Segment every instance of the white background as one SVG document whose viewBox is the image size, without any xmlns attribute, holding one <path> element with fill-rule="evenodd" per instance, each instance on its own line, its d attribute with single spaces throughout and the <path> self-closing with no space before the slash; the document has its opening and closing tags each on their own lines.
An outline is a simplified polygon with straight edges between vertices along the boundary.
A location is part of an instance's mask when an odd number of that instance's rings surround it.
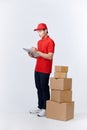
<svg viewBox="0 0 87 130">
<path fill-rule="evenodd" d="M 73 101 L 75 101 L 75 118 L 78 114 L 81 115 L 87 115 L 87 100 L 86 102 L 87 96 L 87 0 L 35 0 L 0 0 L 0 113 L 26 113 L 31 108 L 37 105 L 37 98 L 36 91 L 34 83 L 34 74 L 35 60 L 29 58 L 27 54 L 21 49 L 24 47 L 29 47 L 36 46 L 37 41 L 39 38 L 36 32 L 32 31 L 40 22 L 44 22 L 48 25 L 50 38 L 54 39 L 56 44 L 56 48 L 54 57 L 53 70 L 51 76 L 53 76 L 54 72 L 54 65 L 65 65 L 69 66 L 68 78 L 70 76 L 73 80 L 72 90 L 73 92 Z M 3 119 L 3 124 L 5 123 Z M 84 127 L 87 128 L 87 126 Z M 16 126 L 15 127 L 17 130 Z"/>
</svg>

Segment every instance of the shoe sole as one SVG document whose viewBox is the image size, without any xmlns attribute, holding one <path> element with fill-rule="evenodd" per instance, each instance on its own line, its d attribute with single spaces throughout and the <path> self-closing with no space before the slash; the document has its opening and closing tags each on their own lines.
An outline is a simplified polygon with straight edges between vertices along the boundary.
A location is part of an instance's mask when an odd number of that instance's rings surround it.
<svg viewBox="0 0 87 130">
<path fill-rule="evenodd" d="M 41 116 L 37 114 L 38 117 L 45 117 L 46 115 Z"/>
<path fill-rule="evenodd" d="M 38 114 L 39 112 L 34 113 L 32 112 L 28 112 L 31 114 Z"/>
</svg>

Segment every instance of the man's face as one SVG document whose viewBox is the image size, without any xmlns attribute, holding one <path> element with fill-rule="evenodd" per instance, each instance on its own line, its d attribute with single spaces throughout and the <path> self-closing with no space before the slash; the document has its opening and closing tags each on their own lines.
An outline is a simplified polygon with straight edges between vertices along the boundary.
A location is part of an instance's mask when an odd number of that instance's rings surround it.
<svg viewBox="0 0 87 130">
<path fill-rule="evenodd" d="M 39 30 L 37 31 L 40 37 L 43 38 L 47 35 L 47 31 L 45 30 Z"/>
</svg>

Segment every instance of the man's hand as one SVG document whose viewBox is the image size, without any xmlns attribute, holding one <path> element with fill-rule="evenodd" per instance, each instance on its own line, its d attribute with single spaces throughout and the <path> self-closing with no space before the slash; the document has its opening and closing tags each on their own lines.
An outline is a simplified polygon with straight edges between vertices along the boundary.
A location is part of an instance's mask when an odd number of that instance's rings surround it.
<svg viewBox="0 0 87 130">
<path fill-rule="evenodd" d="M 34 58 L 32 54 L 28 52 L 28 55 L 32 58 Z"/>
<path fill-rule="evenodd" d="M 32 47 L 32 51 L 37 53 L 38 49 L 34 47 Z"/>
</svg>

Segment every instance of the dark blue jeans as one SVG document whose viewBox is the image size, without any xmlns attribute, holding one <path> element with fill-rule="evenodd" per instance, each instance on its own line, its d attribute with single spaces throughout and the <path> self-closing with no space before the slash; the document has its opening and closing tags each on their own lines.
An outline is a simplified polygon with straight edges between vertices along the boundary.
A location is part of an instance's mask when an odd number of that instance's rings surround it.
<svg viewBox="0 0 87 130">
<path fill-rule="evenodd" d="M 38 101 L 38 108 L 42 109 L 46 109 L 46 101 L 50 99 L 50 94 L 49 87 L 48 83 L 49 85 L 49 78 L 50 74 L 49 74 L 38 72 L 35 71 L 35 84 L 37 89 Z"/>
</svg>

